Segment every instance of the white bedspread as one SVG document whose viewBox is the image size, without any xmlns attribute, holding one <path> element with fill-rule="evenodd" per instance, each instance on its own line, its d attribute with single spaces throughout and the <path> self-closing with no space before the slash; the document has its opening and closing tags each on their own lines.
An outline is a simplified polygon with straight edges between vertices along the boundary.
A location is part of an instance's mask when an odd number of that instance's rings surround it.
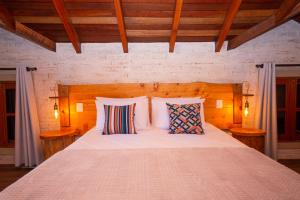
<svg viewBox="0 0 300 200">
<path fill-rule="evenodd" d="M 196 147 L 201 148 L 212 147 L 216 148 L 233 147 L 248 147 L 243 144 L 221 130 L 208 123 L 207 122 L 205 133 L 204 135 L 186 134 L 168 134 L 168 131 L 166 130 L 155 128 L 151 128 L 138 132 L 138 134 L 125 134 L 103 135 L 101 131 L 98 131 L 93 128 L 89 131 L 83 136 L 74 143 L 67 148 L 68 150 L 73 149 L 119 149 L 162 148 L 187 148 Z"/>
<path fill-rule="evenodd" d="M 281 165 L 250 148 L 165 148 L 163 149 L 91 150 L 76 150 L 64 151 L 53 156 L 36 169 L 0 193 L 0 200 L 203 200 L 285 200 L 300 200 L 300 176 L 295 172 Z"/>
<path fill-rule="evenodd" d="M 247 147 L 215 127 L 208 125 L 205 135 L 170 135 L 166 131 L 151 129 L 136 135 L 103 135 L 99 132 L 92 130 L 66 149 L 54 155 L 32 171 L 0 193 L 0 200 L 121 200 L 221 200 L 300 200 L 300 175 L 267 157 L 253 149 Z"/>
</svg>

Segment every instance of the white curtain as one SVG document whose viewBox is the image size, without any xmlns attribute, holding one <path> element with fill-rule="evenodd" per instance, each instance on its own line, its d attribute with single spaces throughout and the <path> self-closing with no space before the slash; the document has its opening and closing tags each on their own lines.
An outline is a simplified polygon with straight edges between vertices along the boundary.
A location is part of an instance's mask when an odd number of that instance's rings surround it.
<svg viewBox="0 0 300 200">
<path fill-rule="evenodd" d="M 265 154 L 272 158 L 276 160 L 277 158 L 277 122 L 276 99 L 276 83 L 275 68 L 275 64 L 269 63 L 265 63 L 262 68 L 258 68 L 258 79 L 256 105 L 256 113 L 255 120 L 256 128 L 264 129 L 267 133 L 265 139 Z"/>
<path fill-rule="evenodd" d="M 16 93 L 15 128 L 15 166 L 25 165 L 25 167 L 33 167 L 41 163 L 42 159 L 42 153 L 40 140 L 39 136 L 40 132 L 39 122 L 37 108 L 36 104 L 34 87 L 32 77 L 32 72 L 28 72 L 25 67 L 18 67 L 16 75 Z"/>
</svg>

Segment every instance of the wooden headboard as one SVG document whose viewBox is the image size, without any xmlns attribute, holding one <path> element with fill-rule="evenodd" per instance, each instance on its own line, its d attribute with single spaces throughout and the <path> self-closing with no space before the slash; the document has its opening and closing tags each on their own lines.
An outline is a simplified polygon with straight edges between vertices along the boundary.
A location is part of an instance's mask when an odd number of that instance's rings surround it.
<svg viewBox="0 0 300 200">
<path fill-rule="evenodd" d="M 95 96 L 124 98 L 142 96 L 148 96 L 150 100 L 152 96 L 163 97 L 202 97 L 207 99 L 204 104 L 205 110 L 205 120 L 211 123 L 222 129 L 227 129 L 234 126 L 241 126 L 242 120 L 242 84 L 221 84 L 197 82 L 195 83 L 133 83 L 111 84 L 83 85 L 59 85 L 59 100 L 60 110 L 61 126 L 68 126 L 79 129 L 83 133 L 95 126 L 96 118 Z M 83 103 L 85 111 L 77 113 L 76 110 L 76 103 Z M 216 108 L 216 100 L 223 100 L 223 108 L 220 109 Z M 150 114 L 151 112 L 151 102 L 150 104 Z"/>
</svg>

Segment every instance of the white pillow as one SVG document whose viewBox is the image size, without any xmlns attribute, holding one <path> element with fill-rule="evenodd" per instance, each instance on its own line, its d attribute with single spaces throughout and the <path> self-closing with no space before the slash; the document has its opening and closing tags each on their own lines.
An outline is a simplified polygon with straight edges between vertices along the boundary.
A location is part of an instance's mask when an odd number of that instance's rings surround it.
<svg viewBox="0 0 300 200">
<path fill-rule="evenodd" d="M 166 103 L 183 105 L 181 104 L 188 104 L 201 103 L 201 107 L 200 114 L 201 119 L 203 128 L 205 128 L 205 124 L 204 109 L 203 102 L 206 100 L 199 97 L 191 98 L 167 98 L 153 97 L 152 100 L 152 125 L 155 127 L 165 129 L 169 129 L 170 120 L 169 117 L 168 109 Z"/>
<path fill-rule="evenodd" d="M 150 124 L 149 117 L 149 111 L 148 107 L 149 107 L 148 99 L 145 95 L 141 97 L 129 98 L 112 98 L 100 97 L 96 97 L 95 103 L 96 103 L 97 114 L 96 125 L 96 130 L 103 130 L 105 118 L 104 107 L 104 105 L 110 105 L 121 106 L 136 103 L 135 114 L 134 123 L 135 121 L 135 126 L 136 130 L 141 130 L 146 129 L 148 128 Z"/>
</svg>

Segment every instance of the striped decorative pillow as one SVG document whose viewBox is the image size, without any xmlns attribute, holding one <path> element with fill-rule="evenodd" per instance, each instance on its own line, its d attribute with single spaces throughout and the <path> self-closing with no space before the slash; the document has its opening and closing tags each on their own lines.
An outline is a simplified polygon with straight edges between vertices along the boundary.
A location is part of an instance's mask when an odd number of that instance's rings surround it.
<svg viewBox="0 0 300 200">
<path fill-rule="evenodd" d="M 106 105 L 104 105 L 105 116 L 105 120 L 103 132 L 104 135 L 117 134 L 136 134 L 135 126 L 134 124 L 135 108 L 136 104 L 134 102 L 134 104 L 122 106 Z"/>
<path fill-rule="evenodd" d="M 170 124 L 169 129 L 169 133 L 174 134 L 179 134 L 183 133 L 190 134 L 204 134 L 203 127 L 202 129 L 202 124 L 200 114 L 201 105 L 200 103 L 192 104 L 182 104 L 184 105 L 171 104 L 167 103 L 167 105 L 169 112 Z"/>
</svg>

